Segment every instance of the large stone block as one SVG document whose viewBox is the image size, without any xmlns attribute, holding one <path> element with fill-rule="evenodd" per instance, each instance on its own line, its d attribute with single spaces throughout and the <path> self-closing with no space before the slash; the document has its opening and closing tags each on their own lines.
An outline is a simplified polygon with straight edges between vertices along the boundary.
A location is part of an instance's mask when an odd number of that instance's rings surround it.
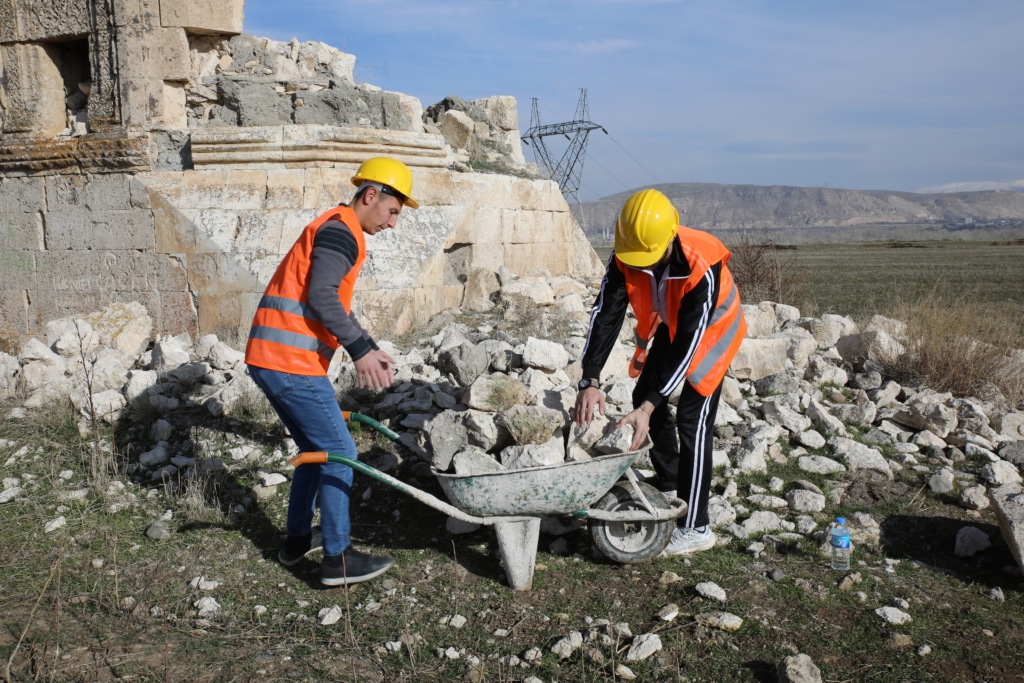
<svg viewBox="0 0 1024 683">
<path fill-rule="evenodd" d="M 518 117 L 517 100 L 512 96 L 492 96 L 478 101 L 483 107 L 489 124 L 503 131 L 515 131 L 518 137 L 519 122 Z"/>
<path fill-rule="evenodd" d="M 96 289 L 61 291 L 49 289 L 28 290 L 29 305 L 27 311 L 27 322 L 30 333 L 38 335 L 48 322 L 63 318 L 85 315 L 115 303 L 124 303 L 136 301 L 144 305 L 151 314 L 155 309 L 159 300 L 159 293 L 154 291 L 137 292 L 132 296 L 124 292 L 105 289 Z"/>
<path fill-rule="evenodd" d="M 164 81 L 162 87 L 162 103 L 161 114 L 158 121 L 165 128 L 182 130 L 188 128 L 187 94 L 185 84 L 180 82 Z"/>
<path fill-rule="evenodd" d="M 266 170 L 232 170 L 227 173 L 221 201 L 218 208 L 242 210 L 261 210 L 266 208 L 266 198 L 268 178 Z"/>
<path fill-rule="evenodd" d="M 188 332 L 194 339 L 199 337 L 198 316 L 191 293 L 187 291 L 159 291 L 156 298 L 156 308 L 157 314 L 153 315 L 155 327 L 163 333 L 175 335 Z M 153 309 L 147 306 L 152 315 Z"/>
<path fill-rule="evenodd" d="M 113 20 L 116 26 L 133 26 L 156 27 L 160 26 L 160 0 L 111 0 L 111 5 L 113 9 Z"/>
<path fill-rule="evenodd" d="M 184 215 L 176 208 L 165 202 L 158 199 L 154 204 L 153 212 L 155 249 L 161 253 L 188 254 L 197 252 L 197 232 L 194 223 Z"/>
<path fill-rule="evenodd" d="M 81 211 L 85 209 L 85 188 L 89 177 L 85 175 L 75 174 L 48 176 L 45 180 L 46 206 L 50 212 L 71 211 Z"/>
<path fill-rule="evenodd" d="M 203 169 L 204 170 L 178 174 L 152 174 L 145 180 L 149 182 L 152 191 L 164 196 L 169 203 L 183 210 L 198 210 L 222 208 L 226 171 Z"/>
<path fill-rule="evenodd" d="M 787 342 L 782 339 L 757 339 L 748 337 L 744 339 L 730 367 L 731 374 L 738 379 L 745 379 L 756 380 L 782 372 L 786 369 L 787 361 Z"/>
<path fill-rule="evenodd" d="M 87 176 L 83 190 L 84 208 L 93 211 L 122 211 L 131 209 L 132 205 L 130 185 L 131 177 L 125 174 L 117 173 L 113 174 L 98 174 Z"/>
<path fill-rule="evenodd" d="M 122 119 L 124 125 L 138 129 L 149 129 L 152 123 L 162 118 L 164 109 L 163 96 L 163 81 L 156 79 L 125 77 L 122 81 Z"/>
<path fill-rule="evenodd" d="M 193 217 L 193 224 L 195 232 L 195 248 L 194 253 L 208 253 L 216 251 L 230 251 L 239 231 L 239 227 L 243 220 L 243 216 L 248 212 L 239 215 L 238 211 L 211 209 L 198 212 L 190 211 Z"/>
<path fill-rule="evenodd" d="M 1003 537 L 1011 551 L 1019 569 L 1024 572 L 1024 492 L 1019 484 L 1006 484 L 989 491 L 989 497 L 997 516 Z"/>
<path fill-rule="evenodd" d="M 564 243 L 551 242 L 545 243 L 508 244 L 504 246 L 504 263 L 513 273 L 521 275 L 546 269 L 549 273 L 556 274 L 570 272 L 571 254 Z"/>
<path fill-rule="evenodd" d="M 244 0 L 160 0 L 160 13 L 162 25 L 166 27 L 179 27 L 187 29 L 193 33 L 240 34 L 243 29 L 243 14 Z"/>
<path fill-rule="evenodd" d="M 281 249 L 284 222 L 288 216 L 283 212 L 245 211 L 238 214 L 238 227 L 234 240 L 234 247 L 245 252 L 268 253 L 284 253 Z"/>
<path fill-rule="evenodd" d="M 36 250 L 45 248 L 42 216 L 39 212 L 31 213 L 0 213 L 0 262 L 24 262 L 28 255 L 19 253 L 25 250 Z"/>
<path fill-rule="evenodd" d="M 4 116 L 2 132 L 6 134 L 17 133 L 44 136 L 54 136 L 67 128 L 67 113 L 64 101 L 64 86 L 59 67 L 60 61 L 60 51 L 55 45 L 22 43 L 18 44 L 0 45 L 0 63 L 2 70 L 4 89 Z"/>
<path fill-rule="evenodd" d="M 274 169 L 266 171 L 266 208 L 271 209 L 280 209 L 303 207 L 304 194 L 305 172 L 301 169 Z"/>
<path fill-rule="evenodd" d="M 212 291 L 201 294 L 197 297 L 198 314 L 197 320 L 199 329 L 205 334 L 213 333 L 223 340 L 227 341 L 240 338 L 242 330 L 247 330 L 251 322 L 252 316 L 246 313 L 243 299 L 241 293 Z"/>
<path fill-rule="evenodd" d="M 31 212 L 45 210 L 46 206 L 45 190 L 43 180 L 39 178 L 0 178 L 0 213 Z"/>
<path fill-rule="evenodd" d="M 463 112 L 453 109 L 446 111 L 440 123 L 440 130 L 448 143 L 457 149 L 468 149 L 474 133 L 474 121 Z"/>
<path fill-rule="evenodd" d="M 118 29 L 118 66 L 121 77 L 127 80 L 143 79 L 188 82 L 190 74 L 190 49 L 184 28 L 167 28 L 140 26 L 126 26 Z"/>
<path fill-rule="evenodd" d="M 356 315 L 367 330 L 383 339 L 402 334 L 416 327 L 424 324 L 439 311 L 457 308 L 461 302 L 463 288 L 459 286 L 428 286 L 396 291 L 362 291 L 357 294 L 359 309 Z"/>
<path fill-rule="evenodd" d="M 146 210 L 123 210 L 125 211 L 51 212 L 46 216 L 46 235 L 48 248 L 53 250 L 90 249 L 153 249 L 155 245 L 154 212 Z"/>
<path fill-rule="evenodd" d="M 467 264 L 467 269 L 481 269 L 496 272 L 504 265 L 504 248 L 502 244 L 480 243 L 474 243 L 469 251 L 469 258 Z"/>
<path fill-rule="evenodd" d="M 171 256 L 129 249 L 96 251 L 70 250 L 35 252 L 33 270 L 25 275 L 23 286 L 27 289 L 61 292 L 121 292 L 130 297 L 132 293 L 154 291 L 188 291 L 185 267 L 181 260 Z M 122 297 L 118 301 L 129 300 Z"/>
<path fill-rule="evenodd" d="M 28 303 L 27 292 L 23 289 L 5 289 L 0 286 L 0 341 L 7 343 L 14 343 L 14 339 L 9 337 L 25 335 L 29 332 L 28 319 Z M 0 262 L 0 276 L 4 282 L 8 283 L 4 266 Z"/>
<path fill-rule="evenodd" d="M 38 269 L 37 256 L 39 252 L 29 249 L 25 249 L 5 247 L 0 247 L 0 289 L 7 289 L 24 291 L 34 279 Z"/>
</svg>

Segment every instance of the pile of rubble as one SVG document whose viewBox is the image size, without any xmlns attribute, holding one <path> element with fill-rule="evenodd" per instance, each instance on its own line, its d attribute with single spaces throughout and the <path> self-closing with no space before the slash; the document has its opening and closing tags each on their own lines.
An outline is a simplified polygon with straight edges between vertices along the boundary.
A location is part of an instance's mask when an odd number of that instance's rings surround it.
<svg viewBox="0 0 1024 683">
<path fill-rule="evenodd" d="M 885 378 L 884 361 L 903 353 L 902 323 L 877 316 L 861 329 L 847 316 L 802 317 L 794 307 L 765 302 L 744 307 L 750 331 L 724 385 L 716 427 L 716 476 L 711 507 L 712 525 L 738 539 L 809 537 L 824 541 L 822 524 L 858 477 L 887 482 L 900 470 L 916 471 L 934 492 L 956 494 L 961 506 L 978 511 L 994 503 L 1006 537 L 1017 557 L 1024 541 L 1024 511 L 1016 500 L 1021 490 L 1020 466 L 1024 464 L 1024 415 L 993 391 L 987 398 L 960 398 Z M 615 419 L 630 410 L 633 381 L 622 373 L 631 354 L 629 325 L 625 326 L 602 381 L 609 412 L 586 429 L 574 427 L 570 419 L 588 315 L 585 303 L 594 292 L 567 278 L 514 278 L 503 273 L 467 290 L 466 310 L 494 310 L 472 327 L 451 317 L 436 333 L 403 350 L 383 341 L 380 345 L 397 359 L 395 385 L 380 393 L 356 389 L 351 363 L 336 362 L 330 373 L 344 408 L 370 415 L 398 433 L 403 444 L 438 470 L 461 472 L 549 465 L 628 449 L 629 431 L 614 429 Z M 139 479 L 157 481 L 186 475 L 195 466 L 176 409 L 204 407 L 213 416 L 225 416 L 261 397 L 245 372 L 242 354 L 214 336 L 162 338 L 149 347 L 152 323 L 139 304 L 118 304 L 88 317 L 51 322 L 46 341 L 30 340 L 17 357 L 0 354 L 0 397 L 22 396 L 9 418 L 65 395 L 83 412 L 112 423 L 120 419 L 151 420 L 153 445 L 131 467 Z M 767 487 L 739 483 L 745 473 L 767 473 L 776 462 L 829 478 L 828 495 L 809 481 L 772 479 Z M 255 446 L 231 459 L 256 459 L 266 471 L 287 472 L 285 457 L 296 450 L 291 442 L 268 456 Z M 539 320 L 563 320 L 563 342 L 523 334 L 527 309 Z M 879 519 L 856 513 L 850 521 L 855 543 L 879 544 Z M 966 526 L 956 552 L 971 555 L 991 542 L 979 530 Z"/>
</svg>

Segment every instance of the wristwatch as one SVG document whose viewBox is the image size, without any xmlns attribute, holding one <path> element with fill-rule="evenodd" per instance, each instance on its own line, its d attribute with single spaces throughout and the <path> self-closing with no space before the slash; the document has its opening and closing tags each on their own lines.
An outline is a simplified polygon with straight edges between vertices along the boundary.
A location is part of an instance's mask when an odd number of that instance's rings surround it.
<svg viewBox="0 0 1024 683">
<path fill-rule="evenodd" d="M 578 390 L 582 391 L 588 388 L 599 388 L 599 381 L 595 379 L 589 378 L 584 378 L 579 381 L 577 386 Z"/>
</svg>

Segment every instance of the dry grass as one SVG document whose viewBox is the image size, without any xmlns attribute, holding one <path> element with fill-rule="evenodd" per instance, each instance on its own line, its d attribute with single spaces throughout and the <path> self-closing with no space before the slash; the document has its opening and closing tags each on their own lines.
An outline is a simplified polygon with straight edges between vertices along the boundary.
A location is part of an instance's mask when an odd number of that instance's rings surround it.
<svg viewBox="0 0 1024 683">
<path fill-rule="evenodd" d="M 1024 400 L 1024 353 L 1021 349 L 1024 338 L 1024 324 L 1016 310 L 963 297 L 952 300 L 932 293 L 913 302 L 899 302 L 892 316 L 907 323 L 907 353 L 890 364 L 889 371 L 901 378 L 919 380 L 931 388 L 961 396 L 990 396 L 993 385 L 1011 405 L 1021 405 Z"/>
</svg>

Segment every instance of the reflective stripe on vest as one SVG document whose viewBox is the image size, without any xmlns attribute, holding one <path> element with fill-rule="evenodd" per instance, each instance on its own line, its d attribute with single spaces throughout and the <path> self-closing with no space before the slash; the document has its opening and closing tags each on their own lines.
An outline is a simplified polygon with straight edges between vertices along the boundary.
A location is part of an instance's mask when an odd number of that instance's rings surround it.
<svg viewBox="0 0 1024 683">
<path fill-rule="evenodd" d="M 667 298 L 669 338 L 674 340 L 682 298 L 702 280 L 710 267 L 718 262 L 722 264 L 719 285 L 719 293 L 712 316 L 686 371 L 687 380 L 702 396 L 710 395 L 722 380 L 746 333 L 746 325 L 740 304 L 739 294 L 727 265 L 731 254 L 721 242 L 708 233 L 680 226 L 676 236 L 690 267 L 690 275 L 686 278 L 670 278 L 666 288 Z M 641 269 L 633 268 L 617 262 L 625 277 L 629 300 L 637 319 L 636 339 L 652 338 L 660 320 L 656 314 L 651 292 L 651 274 Z M 639 345 L 627 371 L 633 376 L 638 375 L 646 354 L 645 349 Z"/>
<path fill-rule="evenodd" d="M 711 377 L 715 378 L 715 387 L 727 371 L 729 365 L 745 335 L 744 319 L 741 311 L 740 315 L 734 316 L 728 328 L 697 365 L 689 370 L 687 378 L 692 385 L 697 386 L 705 383 Z M 727 312 L 727 306 L 717 308 L 712 319 L 712 326 L 716 320 L 722 320 Z M 738 298 L 738 293 L 734 284 L 730 298 Z"/>
<path fill-rule="evenodd" d="M 351 311 L 351 301 L 354 287 L 365 258 L 365 237 L 355 214 L 349 207 L 343 205 L 329 210 L 307 225 L 274 273 L 261 299 L 253 320 L 246 349 L 245 362 L 259 367 L 302 375 L 324 375 L 339 344 L 335 336 L 322 325 L 308 303 L 308 284 L 314 240 L 317 232 L 323 224 L 331 220 L 339 220 L 347 226 L 355 238 L 358 249 L 356 261 L 339 285 L 338 298 L 346 311 Z"/>
</svg>

